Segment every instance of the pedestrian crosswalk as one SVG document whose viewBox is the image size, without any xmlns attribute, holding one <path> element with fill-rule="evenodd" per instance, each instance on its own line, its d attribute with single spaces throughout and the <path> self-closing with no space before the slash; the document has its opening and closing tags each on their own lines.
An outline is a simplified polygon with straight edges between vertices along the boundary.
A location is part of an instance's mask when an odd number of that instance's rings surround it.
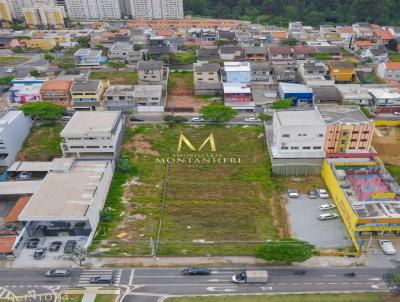
<svg viewBox="0 0 400 302">
<path fill-rule="evenodd" d="M 88 270 L 83 270 L 79 278 L 78 284 L 76 284 L 80 287 L 88 287 L 92 286 L 93 287 L 114 286 L 119 285 L 121 277 L 122 270 L 120 269 L 116 270 L 110 269 L 86 269 Z M 90 279 L 97 276 L 110 276 L 111 274 L 114 278 L 114 282 L 110 285 L 106 284 L 92 284 L 90 283 Z"/>
</svg>

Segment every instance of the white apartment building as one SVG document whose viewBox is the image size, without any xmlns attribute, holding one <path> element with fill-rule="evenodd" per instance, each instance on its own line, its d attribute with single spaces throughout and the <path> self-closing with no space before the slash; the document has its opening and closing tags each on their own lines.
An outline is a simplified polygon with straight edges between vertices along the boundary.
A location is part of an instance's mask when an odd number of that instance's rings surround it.
<svg viewBox="0 0 400 302">
<path fill-rule="evenodd" d="M 15 158 L 21 147 L 25 139 L 28 135 L 32 124 L 31 119 L 27 117 L 25 117 L 22 111 L 10 111 L 5 114 L 3 112 L 0 118 L 0 167 L 7 167 L 11 165 L 15 160 Z"/>
<path fill-rule="evenodd" d="M 68 16 L 72 19 L 121 19 L 121 11 L 120 6 L 118 0 L 65 0 L 65 5 L 67 9 Z"/>
<path fill-rule="evenodd" d="M 131 13 L 133 19 L 181 19 L 184 17 L 183 10 L 183 0 L 130 0 Z"/>
<path fill-rule="evenodd" d="M 98 159 L 113 159 L 117 158 L 121 145 L 123 135 L 124 119 L 121 111 L 77 111 L 59 135 L 63 138 L 61 145 L 64 157 L 68 157 Z"/>
<path fill-rule="evenodd" d="M 25 19 L 26 24 L 29 26 L 49 26 L 64 27 L 64 18 L 66 17 L 64 7 L 60 6 L 50 6 L 43 3 L 39 4 L 39 3 L 31 7 L 24 7 L 23 12 Z"/>
</svg>

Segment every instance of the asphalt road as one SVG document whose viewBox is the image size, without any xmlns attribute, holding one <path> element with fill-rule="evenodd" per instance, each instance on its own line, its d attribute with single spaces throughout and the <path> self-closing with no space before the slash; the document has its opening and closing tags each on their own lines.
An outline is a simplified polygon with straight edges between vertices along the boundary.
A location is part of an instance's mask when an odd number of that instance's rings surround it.
<svg viewBox="0 0 400 302">
<path fill-rule="evenodd" d="M 175 268 L 134 268 L 112 269 L 72 269 L 72 275 L 67 278 L 45 278 L 45 269 L 0 269 L 0 298 L 4 298 L 11 293 L 17 295 L 22 295 L 34 291 L 38 293 L 50 292 L 73 287 L 111 287 L 107 285 L 90 285 L 89 280 L 92 276 L 113 274 L 115 278 L 115 283 L 112 287 L 119 287 L 124 295 L 123 301 L 157 301 L 162 297 L 178 295 L 242 294 L 263 293 L 279 293 L 342 291 L 381 291 L 387 289 L 382 279 L 382 275 L 387 271 L 383 268 L 304 268 L 306 274 L 302 276 L 294 275 L 295 271 L 303 268 L 274 267 L 268 268 L 270 279 L 267 284 L 234 284 L 230 281 L 233 274 L 243 271 L 240 269 L 213 269 L 210 276 L 180 276 L 181 269 Z M 356 272 L 356 277 L 347 277 L 343 275 L 352 271 Z"/>
</svg>

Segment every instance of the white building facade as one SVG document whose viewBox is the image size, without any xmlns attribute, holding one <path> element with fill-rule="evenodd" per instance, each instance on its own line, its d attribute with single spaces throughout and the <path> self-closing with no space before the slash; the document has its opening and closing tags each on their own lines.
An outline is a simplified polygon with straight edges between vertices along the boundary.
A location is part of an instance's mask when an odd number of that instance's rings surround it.
<svg viewBox="0 0 400 302">
<path fill-rule="evenodd" d="M 184 17 L 183 10 L 183 0 L 130 0 L 131 13 L 133 19 L 181 19 Z"/>
<path fill-rule="evenodd" d="M 67 9 L 68 16 L 72 19 L 79 19 L 83 20 L 88 19 L 119 19 L 122 17 L 120 5 L 118 0 L 65 0 L 65 4 Z"/>
<path fill-rule="evenodd" d="M 7 167 L 11 165 L 15 160 L 15 158 L 21 147 L 25 139 L 28 135 L 32 124 L 32 122 L 30 118 L 24 116 L 23 112 L 19 111 L 10 111 L 0 118 L 0 166 Z"/>
<path fill-rule="evenodd" d="M 63 138 L 61 145 L 63 153 L 65 157 L 85 158 L 98 159 L 115 159 L 118 155 L 121 145 L 123 135 L 124 121 L 123 114 L 119 111 L 77 111 L 59 135 Z"/>
</svg>

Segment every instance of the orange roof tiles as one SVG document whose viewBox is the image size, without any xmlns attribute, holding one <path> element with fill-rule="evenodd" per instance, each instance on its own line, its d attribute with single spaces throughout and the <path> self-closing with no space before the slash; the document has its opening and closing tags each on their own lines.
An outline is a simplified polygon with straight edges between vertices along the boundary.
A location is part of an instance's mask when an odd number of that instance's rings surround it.
<svg viewBox="0 0 400 302">
<path fill-rule="evenodd" d="M 353 29 L 350 27 L 340 27 L 342 28 L 337 28 L 337 32 L 342 33 L 353 33 Z"/>
<path fill-rule="evenodd" d="M 284 31 L 274 31 L 270 34 L 272 34 L 272 38 L 283 39 L 289 38 L 288 37 L 288 33 Z"/>
<path fill-rule="evenodd" d="M 374 29 L 373 31 L 374 35 L 378 37 L 379 39 L 387 41 L 392 39 L 394 38 L 392 34 L 388 31 L 381 29 Z"/>
<path fill-rule="evenodd" d="M 355 41 L 353 44 L 358 47 L 367 47 L 372 45 L 372 42 L 368 40 L 366 41 Z"/>
<path fill-rule="evenodd" d="M 40 32 L 32 34 L 32 39 L 40 39 L 44 38 L 45 34 Z"/>
<path fill-rule="evenodd" d="M 157 29 L 157 35 L 162 36 L 172 36 L 173 34 L 174 33 L 170 30 L 165 28 L 159 28 L 161 29 Z"/>
<path fill-rule="evenodd" d="M 19 215 L 30 199 L 30 196 L 26 196 L 18 199 L 14 206 L 8 214 L 4 219 L 5 222 L 7 223 L 19 221 L 18 218 Z"/>
<path fill-rule="evenodd" d="M 10 253 L 12 252 L 12 248 L 15 242 L 16 238 L 16 236 L 0 236 L 0 253 Z"/>
<path fill-rule="evenodd" d="M 400 69 L 400 62 L 386 62 L 385 65 L 386 69 L 393 70 L 395 70 Z"/>
<path fill-rule="evenodd" d="M 71 87 L 72 83 L 72 81 L 70 80 L 48 80 L 43 83 L 41 87 L 41 91 L 52 90 L 65 90 L 69 91 Z"/>
</svg>

